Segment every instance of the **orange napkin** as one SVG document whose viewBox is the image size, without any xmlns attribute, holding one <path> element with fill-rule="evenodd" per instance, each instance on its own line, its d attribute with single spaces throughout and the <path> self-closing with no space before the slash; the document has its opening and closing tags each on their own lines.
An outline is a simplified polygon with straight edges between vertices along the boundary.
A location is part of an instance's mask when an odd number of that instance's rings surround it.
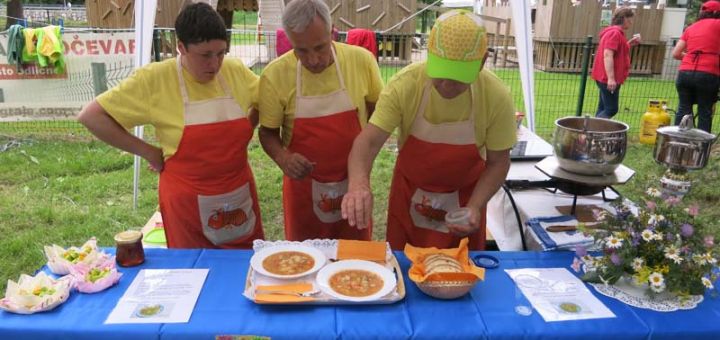
<svg viewBox="0 0 720 340">
<path fill-rule="evenodd" d="M 351 259 L 355 259 L 372 261 L 384 263 L 386 259 L 386 242 L 350 240 L 341 239 L 338 241 L 337 252 L 337 260 Z"/>
<path fill-rule="evenodd" d="M 314 286 L 310 283 L 290 283 L 292 284 L 270 285 L 260 285 L 255 287 L 256 292 L 255 297 L 255 302 L 260 303 L 271 304 L 275 303 L 279 304 L 284 303 L 296 303 L 313 301 L 314 297 L 295 296 L 288 294 L 282 294 L 283 292 L 298 293 L 303 293 L 311 291 Z"/>
<path fill-rule="evenodd" d="M 434 281 L 474 281 L 484 279 L 485 269 L 476 266 L 469 260 L 469 251 L 467 247 L 468 239 L 465 238 L 461 240 L 458 248 L 444 249 L 439 249 L 434 247 L 428 248 L 421 248 L 406 244 L 404 251 L 409 260 L 413 263 L 408 273 L 411 280 L 415 282 Z M 456 259 L 462 266 L 465 272 L 459 273 L 437 273 L 430 275 L 426 275 L 425 270 L 424 259 L 430 255 L 440 253 L 447 255 Z"/>
<path fill-rule="evenodd" d="M 298 296 L 279 294 L 255 294 L 255 302 L 263 304 L 273 304 L 296 303 L 315 301 L 315 297 L 308 297 Z"/>
<path fill-rule="evenodd" d="M 275 291 L 282 292 L 288 292 L 303 293 L 311 291 L 313 289 L 313 285 L 310 283 L 289 283 L 291 284 L 271 285 L 259 285 L 255 287 L 255 291 L 266 291 L 271 292 Z"/>
</svg>

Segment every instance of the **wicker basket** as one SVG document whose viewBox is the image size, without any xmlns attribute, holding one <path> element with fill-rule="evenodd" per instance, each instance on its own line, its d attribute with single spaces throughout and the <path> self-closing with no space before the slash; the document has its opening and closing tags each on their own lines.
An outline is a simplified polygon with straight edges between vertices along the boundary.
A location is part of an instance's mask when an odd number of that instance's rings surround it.
<svg viewBox="0 0 720 340">
<path fill-rule="evenodd" d="M 427 295 L 440 299 L 453 299 L 458 298 L 468 293 L 475 285 L 475 281 L 430 281 L 428 282 L 424 282 L 416 283 L 419 289 Z"/>
</svg>

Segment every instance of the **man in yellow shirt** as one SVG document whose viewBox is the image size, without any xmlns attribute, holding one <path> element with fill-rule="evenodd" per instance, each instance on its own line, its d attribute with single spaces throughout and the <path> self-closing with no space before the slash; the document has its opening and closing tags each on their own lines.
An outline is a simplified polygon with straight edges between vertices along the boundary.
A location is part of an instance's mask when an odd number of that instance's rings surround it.
<svg viewBox="0 0 720 340">
<path fill-rule="evenodd" d="M 259 136 L 264 149 L 283 171 L 283 200 L 285 224 L 285 235 L 288 240 L 301 240 L 317 238 L 371 239 L 371 227 L 360 230 L 349 226 L 340 213 L 340 202 L 347 189 L 347 158 L 353 141 L 371 114 L 382 88 L 382 82 L 377 64 L 371 53 L 359 47 L 333 42 L 331 38 L 331 20 L 329 8 L 322 0 L 293 0 L 285 9 L 282 17 L 283 27 L 293 47 L 293 53 L 287 53 L 270 63 L 260 77 L 259 96 L 260 125 Z"/>
<path fill-rule="evenodd" d="M 348 219 L 350 224 L 362 228 L 372 216 L 373 200 L 369 182 L 369 176 L 372 164 L 380 149 L 395 128 L 399 127 L 399 153 L 393 177 L 388 208 L 387 238 L 393 249 L 402 249 L 407 242 L 415 246 L 448 248 L 457 246 L 461 238 L 469 236 L 471 249 L 483 249 L 485 242 L 485 207 L 487 202 L 503 183 L 510 165 L 509 152 L 516 140 L 513 102 L 508 89 L 492 72 L 482 69 L 486 56 L 487 40 L 481 20 L 469 11 L 449 11 L 438 18 L 430 34 L 427 61 L 410 65 L 394 76 L 382 93 L 369 123 L 355 141 L 349 159 L 349 189 L 342 203 L 343 217 Z M 470 208 L 469 223 L 447 225 L 444 220 L 446 213 L 460 207 Z"/>
<path fill-rule="evenodd" d="M 82 110 L 78 120 L 100 139 L 115 147 L 143 157 L 152 168 L 160 172 L 159 191 L 159 202 L 169 248 L 250 248 L 253 240 L 264 237 L 254 179 L 247 160 L 247 146 L 252 137 L 257 120 L 257 77 L 238 60 L 225 60 L 227 32 L 222 18 L 210 5 L 199 3 L 185 7 L 176 20 L 175 27 L 178 38 L 179 58 L 146 65 L 112 89 L 99 96 Z M 147 124 L 153 125 L 161 146 L 157 147 L 131 135 L 126 129 Z"/>
</svg>

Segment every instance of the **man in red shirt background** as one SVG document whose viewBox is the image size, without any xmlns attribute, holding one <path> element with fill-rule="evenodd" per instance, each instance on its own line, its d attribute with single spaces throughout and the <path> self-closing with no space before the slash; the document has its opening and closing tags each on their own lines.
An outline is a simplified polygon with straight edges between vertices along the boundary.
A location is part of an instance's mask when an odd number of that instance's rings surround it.
<svg viewBox="0 0 720 340">
<path fill-rule="evenodd" d="M 610 26 L 599 32 L 599 42 L 596 52 L 591 76 L 596 82 L 600 91 L 599 102 L 596 117 L 611 119 L 618 111 L 620 87 L 628 77 L 630 66 L 629 48 L 640 43 L 640 35 L 636 34 L 628 41 L 625 36 L 625 32 L 632 26 L 634 14 L 631 8 L 618 8 L 614 13 Z"/>
</svg>

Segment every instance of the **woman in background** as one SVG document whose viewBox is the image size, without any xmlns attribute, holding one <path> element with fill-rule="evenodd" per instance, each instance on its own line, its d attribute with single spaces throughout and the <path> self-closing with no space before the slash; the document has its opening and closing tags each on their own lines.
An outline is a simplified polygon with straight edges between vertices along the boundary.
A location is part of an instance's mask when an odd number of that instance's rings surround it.
<svg viewBox="0 0 720 340">
<path fill-rule="evenodd" d="M 686 29 L 673 50 L 673 58 L 682 61 L 679 67 L 679 71 L 676 81 L 676 87 L 679 98 L 679 102 L 674 124 L 678 125 L 684 115 L 691 114 L 693 105 L 697 104 L 698 121 L 697 126 L 704 131 L 711 132 L 712 124 L 712 106 L 716 102 L 720 85 L 720 1 L 711 0 L 703 4 L 697 21 Z"/>
</svg>

